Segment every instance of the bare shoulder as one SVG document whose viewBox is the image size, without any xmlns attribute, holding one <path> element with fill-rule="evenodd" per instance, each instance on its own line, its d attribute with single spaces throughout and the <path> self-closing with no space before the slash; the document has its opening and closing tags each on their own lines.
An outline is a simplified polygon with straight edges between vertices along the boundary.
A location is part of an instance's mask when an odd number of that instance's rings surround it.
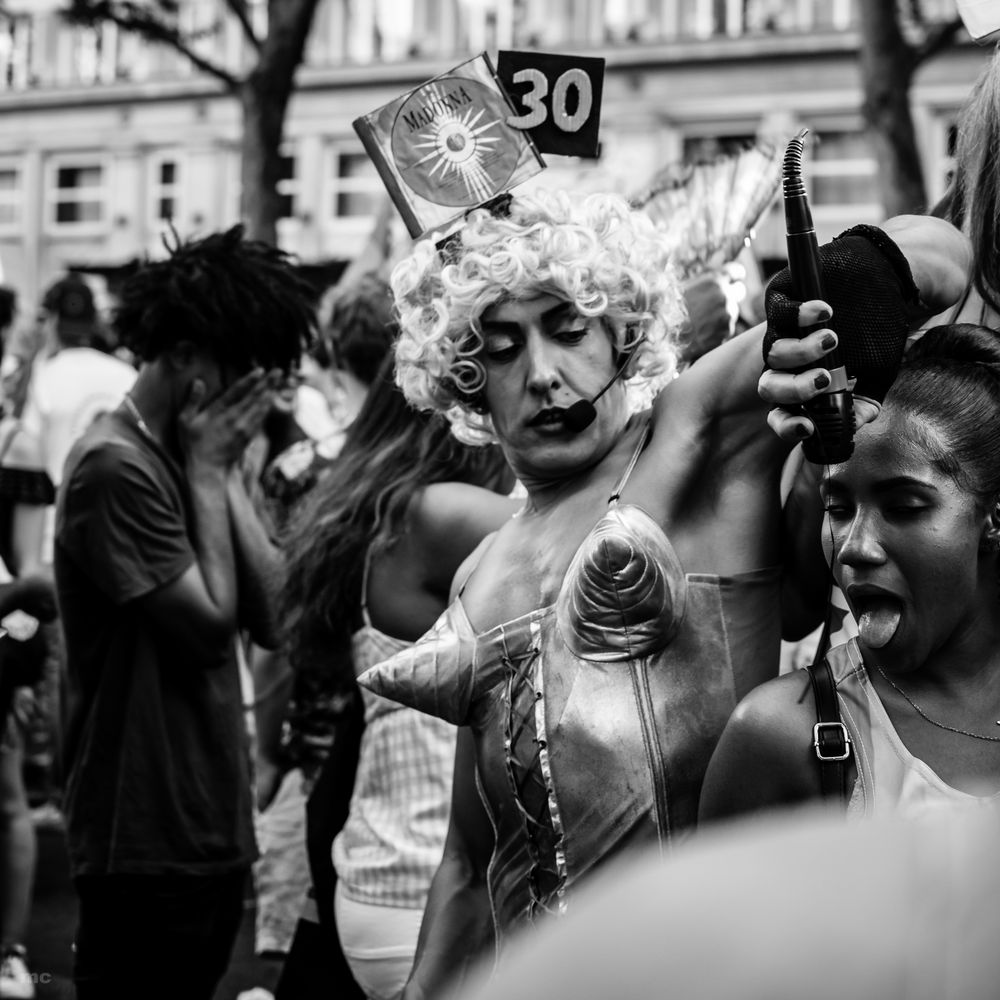
<svg viewBox="0 0 1000 1000">
<path fill-rule="evenodd" d="M 766 682 L 751 690 L 735 708 L 728 725 L 741 731 L 745 737 L 771 741 L 798 740 L 802 735 L 802 723 L 806 724 L 807 736 L 815 719 L 815 707 L 807 671 L 796 670 Z"/>
<path fill-rule="evenodd" d="M 815 711 L 808 676 L 805 671 L 794 671 L 756 687 L 738 705 L 729 719 L 707 769 L 699 809 L 700 823 L 791 804 L 818 797 L 820 793 L 819 776 L 810 751 Z"/>
<path fill-rule="evenodd" d="M 500 528 L 520 506 L 521 502 L 472 485 L 455 482 L 430 484 L 415 495 L 409 509 L 409 535 L 420 553 L 427 584 L 435 591 L 448 594 L 456 572 L 486 537 Z"/>
<path fill-rule="evenodd" d="M 426 486 L 415 494 L 410 511 L 413 529 L 433 534 L 461 531 L 466 527 L 471 528 L 481 536 L 487 532 L 495 530 L 507 520 L 522 506 L 521 502 L 480 487 L 460 482 L 440 482 Z"/>
</svg>

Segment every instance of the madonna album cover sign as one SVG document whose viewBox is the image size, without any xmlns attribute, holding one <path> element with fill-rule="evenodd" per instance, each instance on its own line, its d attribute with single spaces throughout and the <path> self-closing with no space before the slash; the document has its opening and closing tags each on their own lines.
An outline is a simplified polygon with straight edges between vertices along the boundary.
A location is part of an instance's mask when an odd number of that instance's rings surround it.
<svg viewBox="0 0 1000 1000">
<path fill-rule="evenodd" d="M 487 202 L 545 168 L 530 134 L 507 123 L 517 115 L 485 52 L 410 91 L 378 109 L 355 120 L 353 125 L 413 237 L 444 227 L 469 210 Z"/>
</svg>

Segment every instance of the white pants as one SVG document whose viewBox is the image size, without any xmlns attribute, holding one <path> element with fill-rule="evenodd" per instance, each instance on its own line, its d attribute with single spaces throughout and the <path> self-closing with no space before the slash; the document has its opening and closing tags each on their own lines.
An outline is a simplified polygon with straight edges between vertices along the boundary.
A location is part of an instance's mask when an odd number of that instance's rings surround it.
<svg viewBox="0 0 1000 1000">
<path fill-rule="evenodd" d="M 335 894 L 335 917 L 343 953 L 355 979 L 370 1000 L 396 1000 L 402 992 L 412 968 L 423 911 L 416 909 L 368 904 L 355 901 L 342 893 L 342 883 L 338 882 Z"/>
</svg>

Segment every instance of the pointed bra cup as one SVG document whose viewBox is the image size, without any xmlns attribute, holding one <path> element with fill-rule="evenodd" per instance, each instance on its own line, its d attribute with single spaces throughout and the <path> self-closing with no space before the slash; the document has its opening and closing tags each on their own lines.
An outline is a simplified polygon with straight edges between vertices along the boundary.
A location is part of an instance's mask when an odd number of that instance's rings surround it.
<svg viewBox="0 0 1000 1000">
<path fill-rule="evenodd" d="M 564 641 L 576 656 L 605 663 L 641 658 L 662 650 L 675 636 L 683 619 L 686 601 L 686 579 L 679 560 L 659 525 L 639 507 L 615 505 L 604 515 L 579 548 L 567 572 L 556 606 L 557 622 Z"/>
<path fill-rule="evenodd" d="M 603 663 L 624 662 L 652 655 L 665 648 L 679 631 L 685 612 L 687 584 L 681 564 L 659 525 L 638 506 L 614 504 L 583 541 L 569 566 L 555 606 L 540 609 L 478 635 L 471 626 L 459 597 L 447 608 L 430 631 L 413 646 L 370 668 L 358 678 L 361 685 L 374 692 L 460 726 L 468 723 L 474 702 L 502 682 L 508 636 L 554 613 L 558 632 L 567 648 L 579 659 Z"/>
</svg>

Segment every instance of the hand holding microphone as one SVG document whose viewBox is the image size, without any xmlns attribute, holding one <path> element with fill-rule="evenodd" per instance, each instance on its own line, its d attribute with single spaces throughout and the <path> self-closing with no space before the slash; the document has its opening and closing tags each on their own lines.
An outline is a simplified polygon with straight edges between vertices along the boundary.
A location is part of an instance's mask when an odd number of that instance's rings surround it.
<svg viewBox="0 0 1000 1000">
<path fill-rule="evenodd" d="M 819 249 L 801 174 L 803 139 L 808 130 L 803 129 L 788 145 L 783 166 L 783 185 L 789 274 L 798 297 L 802 302 L 823 299 L 824 293 Z M 855 425 L 852 393 L 848 383 L 848 377 L 838 346 L 834 345 L 825 358 L 831 380 L 820 394 L 803 405 L 815 428 L 815 433 L 802 444 L 805 457 L 815 464 L 839 463 L 847 460 L 853 454 Z M 808 334 L 810 330 L 806 328 L 800 332 L 800 336 Z"/>
<path fill-rule="evenodd" d="M 760 395 L 774 407 L 767 420 L 782 439 L 808 437 L 821 421 L 813 419 L 817 409 L 830 415 L 834 429 L 826 440 L 820 438 L 814 449 L 822 448 L 817 461 L 842 461 L 834 456 L 838 440 L 842 455 L 846 448 L 846 427 L 853 429 L 854 413 L 860 423 L 875 417 L 900 365 L 913 312 L 921 298 L 904 252 L 884 230 L 868 225 L 855 226 L 828 243 L 816 248 L 799 176 L 797 184 L 786 184 L 790 266 L 772 277 L 765 292 L 767 327 L 762 346 L 765 368 L 759 384 Z M 852 421 L 848 421 L 835 394 L 846 391 L 853 385 Z M 842 387 L 817 366 L 824 365 L 832 377 L 840 363 L 846 369 Z M 922 250 L 912 239 L 903 244 L 920 264 Z M 821 281 L 822 295 L 800 290 L 798 282 L 815 287 Z M 832 333 L 827 327 L 831 309 L 835 326 L 834 345 L 825 343 Z M 795 175 L 800 148 L 792 151 L 791 175 Z M 826 354 L 835 345 L 834 355 Z"/>
</svg>

